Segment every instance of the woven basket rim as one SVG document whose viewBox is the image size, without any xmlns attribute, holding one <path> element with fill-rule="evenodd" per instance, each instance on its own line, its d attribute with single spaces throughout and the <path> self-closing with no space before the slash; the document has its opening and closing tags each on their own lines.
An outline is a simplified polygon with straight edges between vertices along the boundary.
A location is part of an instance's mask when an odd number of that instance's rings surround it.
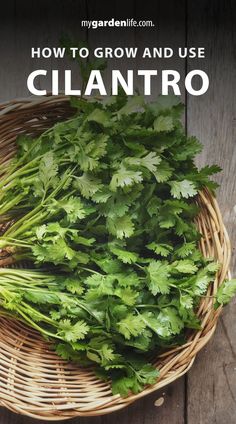
<svg viewBox="0 0 236 424">
<path fill-rule="evenodd" d="M 45 341 L 33 330 L 29 329 L 26 325 L 5 316 L 0 317 L 1 328 L 0 332 L 0 404 L 15 412 L 48 421 L 69 419 L 79 416 L 89 416 L 106 414 L 120 409 L 176 380 L 190 369 L 198 352 L 203 348 L 213 335 L 221 309 L 214 310 L 212 297 L 207 297 L 202 300 L 198 313 L 202 318 L 202 329 L 191 333 L 187 342 L 183 345 L 168 351 L 158 356 L 155 362 L 160 370 L 161 376 L 155 385 L 146 387 L 141 393 L 136 395 L 132 394 L 126 398 L 122 398 L 118 395 L 112 396 L 108 384 L 97 381 L 93 383 L 94 378 L 85 370 L 80 370 L 77 377 L 78 391 L 76 400 L 71 387 L 76 375 L 76 368 L 66 363 L 49 350 Z M 72 110 L 69 105 L 69 97 L 64 95 L 56 96 L 48 96 L 35 99 L 29 98 L 11 100 L 0 105 L 0 148 L 6 161 L 14 154 L 14 141 L 20 129 L 24 132 L 34 132 L 45 128 L 45 118 L 47 118 L 46 124 L 51 125 L 53 120 L 65 118 L 71 114 Z M 200 248 L 205 256 L 213 256 L 221 263 L 221 267 L 214 282 L 208 290 L 209 295 L 214 294 L 227 275 L 230 277 L 229 266 L 231 251 L 229 238 L 223 222 L 218 203 L 209 190 L 206 189 L 199 193 L 197 200 L 201 211 L 196 220 L 197 225 L 203 236 L 200 242 Z M 72 374 L 71 379 L 66 374 L 65 382 L 58 383 L 58 390 L 64 393 L 59 404 L 44 399 L 46 387 L 37 391 L 38 383 L 34 385 L 34 377 L 28 369 L 41 358 L 43 351 L 51 366 L 48 370 L 44 367 L 40 375 L 55 372 L 56 365 L 63 369 L 62 373 Z M 86 386 L 86 378 L 92 394 L 85 393 L 79 386 L 81 380 L 83 383 L 83 372 Z M 39 401 L 33 401 L 29 388 L 36 391 L 32 394 L 39 397 Z M 28 391 L 22 386 L 22 396 L 18 387 L 25 382 Z M 22 355 L 27 354 L 28 359 L 24 365 Z M 24 341 L 20 343 L 22 333 Z M 24 378 L 24 373 L 30 375 Z M 3 378 L 1 374 L 1 369 L 3 369 Z M 15 363 L 19 367 L 18 372 Z"/>
</svg>

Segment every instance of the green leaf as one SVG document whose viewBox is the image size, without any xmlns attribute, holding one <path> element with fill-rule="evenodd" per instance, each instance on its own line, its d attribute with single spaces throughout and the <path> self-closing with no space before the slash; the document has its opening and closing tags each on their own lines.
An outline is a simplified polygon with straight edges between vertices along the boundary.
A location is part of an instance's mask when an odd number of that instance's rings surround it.
<svg viewBox="0 0 236 424">
<path fill-rule="evenodd" d="M 131 96 L 133 97 L 129 97 L 127 102 L 118 112 L 118 116 L 121 117 L 121 115 L 128 115 L 136 112 L 142 110 L 144 105 L 144 101 L 142 96 Z"/>
<path fill-rule="evenodd" d="M 84 173 L 81 177 L 76 177 L 76 179 L 74 183 L 74 187 L 79 189 L 82 195 L 87 199 L 88 199 L 93 196 L 96 192 L 100 190 L 102 187 L 101 181 L 97 178 L 93 177 L 92 175 L 88 173 Z"/>
<path fill-rule="evenodd" d="M 124 287 L 128 287 L 137 286 L 137 287 L 141 285 L 141 282 L 139 278 L 138 274 L 133 271 L 127 271 L 124 273 L 120 273 L 114 274 L 114 276 L 118 281 L 120 286 Z"/>
<path fill-rule="evenodd" d="M 127 250 L 118 244 L 112 243 L 110 243 L 109 248 L 112 253 L 116 256 L 119 257 L 117 258 L 123 262 L 123 263 L 128 264 L 134 263 L 137 261 L 138 257 L 139 256 L 135 253 Z"/>
<path fill-rule="evenodd" d="M 51 262 L 55 264 L 55 265 L 60 264 L 65 262 L 65 260 L 71 261 L 76 255 L 79 262 L 79 257 L 75 251 L 61 238 L 57 238 L 53 243 L 44 243 L 41 245 L 36 245 L 32 247 L 32 251 L 34 256 L 35 256 L 38 263 L 45 262 Z"/>
<path fill-rule="evenodd" d="M 78 340 L 84 339 L 88 332 L 89 332 L 89 328 L 87 324 L 82 320 L 78 320 L 74 325 L 67 319 L 65 319 L 59 322 L 59 329 L 58 336 L 62 337 L 65 341 L 70 342 L 75 342 Z"/>
<path fill-rule="evenodd" d="M 115 236 L 119 239 L 128 238 L 133 235 L 134 231 L 134 225 L 130 217 L 125 215 L 123 217 L 109 218 L 107 220 L 107 226 L 109 233 Z"/>
<path fill-rule="evenodd" d="M 158 243 L 153 242 L 149 244 L 146 247 L 151 250 L 155 252 L 157 255 L 161 255 L 163 257 L 167 257 L 173 250 L 173 246 L 169 245 L 170 244 L 162 243 L 158 244 Z"/>
<path fill-rule="evenodd" d="M 172 131 L 174 128 L 174 122 L 172 117 L 170 116 L 158 116 L 155 120 L 153 126 L 154 124 L 154 130 L 158 132 L 164 132 L 162 131 L 168 132 Z"/>
<path fill-rule="evenodd" d="M 193 240 L 193 242 L 186 242 L 181 246 L 179 248 L 175 249 L 175 256 L 182 258 L 184 258 L 188 256 L 193 253 L 193 252 L 196 248 L 196 244 Z"/>
<path fill-rule="evenodd" d="M 134 305 L 139 294 L 139 293 L 135 291 L 130 288 L 129 287 L 125 288 L 122 287 L 115 290 L 114 294 L 120 298 L 124 303 L 125 304 L 129 306 L 133 306 Z"/>
<path fill-rule="evenodd" d="M 154 174 L 158 183 L 167 182 L 172 175 L 173 169 L 167 161 L 163 160 L 162 160 L 155 170 Z"/>
<path fill-rule="evenodd" d="M 192 309 L 193 305 L 193 298 L 188 294 L 181 294 L 180 299 L 180 303 L 183 308 L 188 309 Z"/>
<path fill-rule="evenodd" d="M 119 192 L 113 193 L 112 192 L 112 196 L 108 199 L 106 203 L 103 204 L 98 207 L 101 214 L 110 218 L 114 218 L 121 217 L 127 214 L 130 206 L 131 206 L 134 201 L 135 200 L 133 196 L 134 192 L 128 194 L 122 193 L 118 191 Z"/>
<path fill-rule="evenodd" d="M 174 156 L 177 161 L 185 161 L 186 159 L 194 157 L 194 156 L 202 151 L 202 144 L 195 138 L 197 137 L 188 137 L 184 142 L 184 146 L 181 150 L 178 145 L 173 151 Z"/>
<path fill-rule="evenodd" d="M 120 395 L 123 397 L 127 397 L 130 391 L 134 392 L 133 391 L 134 387 L 136 388 L 136 380 L 133 379 L 135 378 L 127 377 L 122 377 L 118 378 L 114 378 L 112 382 L 112 394 L 115 395 L 119 394 Z M 140 390 L 140 388 L 137 389 Z"/>
<path fill-rule="evenodd" d="M 110 184 L 110 188 L 112 191 L 116 191 L 118 187 L 124 188 L 125 187 L 131 186 L 138 183 L 142 182 L 143 176 L 142 178 L 142 173 L 138 171 L 134 171 L 130 169 L 126 169 L 122 164 L 119 169 L 116 173 L 113 174 Z"/>
<path fill-rule="evenodd" d="M 110 191 L 108 187 L 104 186 L 101 188 L 93 194 L 93 201 L 97 203 L 106 203 L 108 199 L 112 196 L 112 192 Z"/>
<path fill-rule="evenodd" d="M 130 363 L 133 371 L 129 370 L 129 376 L 125 376 L 119 377 L 114 378 L 112 384 L 112 391 L 113 395 L 120 394 L 124 397 L 128 396 L 130 391 L 137 394 L 143 389 L 145 385 L 151 384 L 155 384 L 159 375 L 158 371 L 149 363 L 141 364 L 137 363 Z"/>
<path fill-rule="evenodd" d="M 136 315 L 128 314 L 126 317 L 117 323 L 117 328 L 120 333 L 128 340 L 132 337 L 136 337 L 140 334 L 142 333 L 146 326 L 144 322 Z"/>
<path fill-rule="evenodd" d="M 65 279 L 65 286 L 68 291 L 73 294 L 82 295 L 84 291 L 84 289 L 82 285 L 81 280 L 80 282 L 77 278 L 69 277 Z"/>
<path fill-rule="evenodd" d="M 154 152 L 150 152 L 145 156 L 141 158 L 129 157 L 128 156 L 125 160 L 125 163 L 131 166 L 141 167 L 141 166 L 147 169 L 151 172 L 153 173 L 156 171 L 157 167 L 157 165 L 159 165 L 161 161 L 161 158 Z"/>
<path fill-rule="evenodd" d="M 72 196 L 67 199 L 63 200 L 62 200 L 57 204 L 66 212 L 68 220 L 70 223 L 74 223 L 78 220 L 84 219 L 87 214 L 86 208 L 80 198 Z"/>
<path fill-rule="evenodd" d="M 158 315 L 158 319 L 160 322 L 162 326 L 163 332 L 163 336 L 174 335 L 179 334 L 184 327 L 184 323 L 179 316 L 179 315 L 176 309 L 172 307 L 167 307 L 162 309 L 160 313 Z"/>
<path fill-rule="evenodd" d="M 196 195 L 197 194 L 197 190 L 195 186 L 194 187 L 194 183 L 185 179 L 186 180 L 178 181 L 170 181 L 169 183 L 171 187 L 171 193 L 174 198 L 181 199 L 181 197 L 186 198 L 192 197 Z"/>
<path fill-rule="evenodd" d="M 90 292 L 96 296 L 105 295 L 111 295 L 115 292 L 114 291 L 113 285 L 115 278 L 111 275 L 93 274 L 85 279 L 84 283 L 95 291 Z"/>
<path fill-rule="evenodd" d="M 215 306 L 224 305 L 230 302 L 230 301 L 236 293 L 236 279 L 231 279 L 233 280 L 228 280 L 222 283 L 218 289 L 217 291 L 216 298 Z"/>
<path fill-rule="evenodd" d="M 110 116 L 103 110 L 96 108 L 97 109 L 93 109 L 93 111 L 88 115 L 87 120 L 89 122 L 95 122 L 103 126 L 103 127 L 107 127 L 110 126 L 111 122 L 110 121 Z"/>
<path fill-rule="evenodd" d="M 179 315 L 176 309 L 172 307 L 166 307 L 160 310 L 162 311 L 156 313 L 150 312 L 145 312 L 139 316 L 152 331 L 160 337 L 167 338 L 175 334 L 179 334 L 184 326 L 184 324 Z"/>
<path fill-rule="evenodd" d="M 150 290 L 154 296 L 158 293 L 166 294 L 169 293 L 170 289 L 170 278 L 169 280 L 170 272 L 170 266 L 167 261 L 151 261 L 147 268 L 147 270 L 149 278 L 149 286 Z"/>
<path fill-rule="evenodd" d="M 35 194 L 41 196 L 45 196 L 49 188 L 54 188 L 57 186 L 58 182 L 58 177 L 57 179 L 58 171 L 58 166 L 56 163 L 52 152 L 47 152 L 43 157 L 40 162 L 39 167 L 38 179 L 34 181 L 35 190 Z"/>
<path fill-rule="evenodd" d="M 181 273 L 186 274 L 194 274 L 198 269 L 198 268 L 194 263 L 193 261 L 186 259 L 181 260 L 177 261 L 172 264 L 174 270 L 176 270 Z"/>
<path fill-rule="evenodd" d="M 164 95 L 160 95 L 156 101 L 149 104 L 148 105 L 148 110 L 149 108 L 156 117 L 160 112 L 167 112 L 173 110 L 174 107 L 181 105 L 181 100 L 180 96 L 172 95 L 167 95 L 169 96 Z"/>
<path fill-rule="evenodd" d="M 25 299 L 26 299 L 31 302 L 37 304 L 56 304 L 61 303 L 57 294 L 45 289 L 44 290 L 39 288 L 40 289 L 28 289 L 24 294 Z"/>
</svg>

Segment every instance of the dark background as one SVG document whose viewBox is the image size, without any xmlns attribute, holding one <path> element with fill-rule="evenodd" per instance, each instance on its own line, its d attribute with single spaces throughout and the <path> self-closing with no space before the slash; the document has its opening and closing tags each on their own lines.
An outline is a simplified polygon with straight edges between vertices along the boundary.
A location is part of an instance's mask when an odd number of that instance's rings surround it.
<svg viewBox="0 0 236 424">
<path fill-rule="evenodd" d="M 29 95 L 26 85 L 27 75 L 35 69 L 73 69 L 75 77 L 74 84 L 79 89 L 78 65 L 67 60 L 46 59 L 34 60 L 30 59 L 31 46 L 51 47 L 59 45 L 59 39 L 64 34 L 70 35 L 76 40 L 87 40 L 91 48 L 98 46 L 137 46 L 141 48 L 148 46 L 164 47 L 193 46 L 205 47 L 207 59 L 190 59 L 144 60 L 139 58 L 132 60 L 110 60 L 105 75 L 105 80 L 109 82 L 111 69 L 163 69 L 177 69 L 183 78 L 190 69 L 203 69 L 209 74 L 210 86 L 206 95 L 195 97 L 186 95 L 181 84 L 183 101 L 186 105 L 185 123 L 187 132 L 197 136 L 205 146 L 198 158 L 199 165 L 218 163 L 224 170 L 217 178 L 220 185 L 217 196 L 234 249 L 236 239 L 234 206 L 236 202 L 236 136 L 235 132 L 236 124 L 236 32 L 234 28 L 236 24 L 236 2 L 232 0 L 192 0 L 120 1 L 89 0 L 19 1 L 8 0 L 0 9 L 0 102 Z M 116 424 L 120 422 L 124 424 L 236 424 L 236 354 L 235 299 L 224 311 L 213 339 L 198 356 L 190 372 L 181 379 L 122 411 L 101 418 L 77 419 L 72 423 L 93 424 Z M 156 28 L 115 28 L 87 30 L 80 25 L 81 20 L 90 19 L 110 19 L 111 17 L 118 18 L 153 19 Z M 1 408 L 0 424 L 32 424 L 33 420 L 13 414 Z M 165 398 L 162 406 L 155 407 L 153 402 L 161 397 Z M 161 90 L 159 81 L 153 89 L 153 98 Z M 230 267 L 235 270 L 235 253 Z"/>
</svg>

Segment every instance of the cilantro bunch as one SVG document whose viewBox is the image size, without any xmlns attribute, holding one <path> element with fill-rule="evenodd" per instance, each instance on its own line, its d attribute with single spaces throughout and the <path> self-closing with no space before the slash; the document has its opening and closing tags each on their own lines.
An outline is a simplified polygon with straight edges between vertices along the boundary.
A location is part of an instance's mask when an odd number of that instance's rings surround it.
<svg viewBox="0 0 236 424">
<path fill-rule="evenodd" d="M 72 103 L 77 111 L 73 118 L 64 122 L 59 122 L 35 139 L 24 136 L 19 137 L 17 156 L 8 164 L 0 181 L 1 222 L 12 222 L 0 239 L 1 252 L 10 252 L 18 264 L 26 260 L 31 269 L 0 269 L 0 305 L 10 314 L 22 319 L 54 341 L 56 350 L 63 358 L 73 360 L 85 365 L 97 364 L 99 375 L 112 379 L 113 392 L 126 396 L 130 390 L 136 394 L 147 384 L 154 384 L 159 372 L 149 363 L 152 354 L 184 342 L 188 329 L 198 329 L 201 325 L 195 313 L 200 300 L 213 280 L 219 265 L 203 257 L 198 248 L 200 236 L 194 223 L 198 210 L 194 200 L 199 190 L 206 186 L 212 191 L 217 185 L 208 178 L 220 169 L 216 166 L 207 166 L 199 170 L 194 163 L 194 157 L 202 148 L 196 137 L 187 137 L 180 120 L 183 108 L 178 98 L 162 96 L 155 103 L 147 103 L 139 96 L 128 98 L 122 94 L 106 101 L 73 99 Z M 221 290 L 218 300 L 219 305 L 228 297 L 228 282 Z"/>
</svg>

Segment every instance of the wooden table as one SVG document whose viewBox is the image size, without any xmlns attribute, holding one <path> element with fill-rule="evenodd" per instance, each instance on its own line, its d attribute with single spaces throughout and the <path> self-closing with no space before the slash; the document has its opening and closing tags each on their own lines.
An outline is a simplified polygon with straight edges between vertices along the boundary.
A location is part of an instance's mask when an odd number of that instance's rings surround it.
<svg viewBox="0 0 236 424">
<path fill-rule="evenodd" d="M 43 69 L 72 67 L 70 62 L 48 59 L 34 60 L 30 59 L 30 47 L 58 45 L 58 41 L 62 33 L 73 34 L 75 39 L 87 39 L 90 47 L 99 46 L 115 46 L 136 45 L 140 48 L 147 46 L 168 46 L 174 48 L 181 46 L 203 46 L 206 50 L 206 59 L 150 60 L 144 63 L 140 58 L 129 62 L 115 59 L 109 63 L 105 76 L 109 80 L 111 67 L 124 70 L 128 67 L 135 69 L 143 68 L 156 69 L 176 69 L 184 76 L 187 71 L 198 68 L 206 71 L 210 79 L 210 86 L 206 95 L 198 97 L 186 95 L 181 83 L 182 96 L 186 106 L 185 123 L 187 133 L 196 135 L 205 146 L 197 162 L 201 165 L 217 163 L 224 169 L 217 179 L 220 185 L 217 195 L 227 228 L 230 234 L 233 248 L 236 240 L 235 227 L 236 181 L 236 34 L 234 28 L 236 21 L 236 3 L 231 0 L 165 0 L 144 2 L 116 0 L 108 1 L 63 0 L 45 1 L 22 0 L 20 2 L 9 0 L 1 6 L 0 41 L 0 101 L 29 95 L 26 85 L 27 74 L 39 67 Z M 198 356 L 190 372 L 184 377 L 162 390 L 117 413 L 99 418 L 77 419 L 73 423 L 96 424 L 142 424 L 236 424 L 236 335 L 235 316 L 236 298 L 225 308 L 213 339 Z M 156 24 L 155 29 L 122 30 L 118 29 L 101 30 L 91 30 L 81 29 L 80 23 L 82 19 L 104 19 L 112 17 L 141 17 L 141 19 L 153 19 Z M 13 414 L 1 408 L 0 424 L 32 424 L 34 420 Z M 154 91 L 154 96 L 160 91 L 160 84 L 156 84 Z M 162 405 L 158 407 L 153 405 L 157 398 Z M 77 64 L 72 64 L 73 70 L 78 73 Z M 235 271 L 235 254 L 231 266 Z"/>
</svg>

